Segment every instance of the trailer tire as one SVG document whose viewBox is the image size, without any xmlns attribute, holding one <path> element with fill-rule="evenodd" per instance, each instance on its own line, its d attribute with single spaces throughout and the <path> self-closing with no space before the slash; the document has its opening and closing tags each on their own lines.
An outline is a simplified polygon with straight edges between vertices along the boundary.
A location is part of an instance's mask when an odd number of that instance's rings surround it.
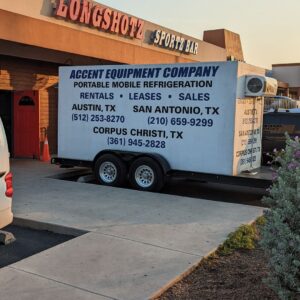
<svg viewBox="0 0 300 300">
<path fill-rule="evenodd" d="M 144 191 L 160 191 L 165 183 L 165 177 L 161 167 L 158 162 L 153 159 L 149 157 L 140 157 L 133 161 L 130 167 L 129 172 L 129 180 L 132 186 L 136 189 Z"/>
<path fill-rule="evenodd" d="M 94 174 L 98 182 L 103 185 L 110 186 L 118 187 L 123 186 L 127 178 L 127 167 L 124 161 L 117 156 L 112 154 L 104 154 L 98 158 L 95 164 L 94 169 Z"/>
</svg>

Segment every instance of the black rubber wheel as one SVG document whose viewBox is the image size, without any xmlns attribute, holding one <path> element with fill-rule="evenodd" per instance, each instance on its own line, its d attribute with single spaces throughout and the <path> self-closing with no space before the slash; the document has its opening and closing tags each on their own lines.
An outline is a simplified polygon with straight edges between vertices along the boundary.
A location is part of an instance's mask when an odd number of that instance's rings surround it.
<svg viewBox="0 0 300 300">
<path fill-rule="evenodd" d="M 98 158 L 95 164 L 94 170 L 94 174 L 98 182 L 103 185 L 110 186 L 118 187 L 123 186 L 126 180 L 127 176 L 127 167 L 123 160 L 117 156 L 112 154 L 104 154 Z"/>
<path fill-rule="evenodd" d="M 130 167 L 129 172 L 129 180 L 132 186 L 136 189 L 144 191 L 160 191 L 165 183 L 165 177 L 161 167 L 156 161 L 149 157 L 140 157 L 133 161 Z"/>
</svg>

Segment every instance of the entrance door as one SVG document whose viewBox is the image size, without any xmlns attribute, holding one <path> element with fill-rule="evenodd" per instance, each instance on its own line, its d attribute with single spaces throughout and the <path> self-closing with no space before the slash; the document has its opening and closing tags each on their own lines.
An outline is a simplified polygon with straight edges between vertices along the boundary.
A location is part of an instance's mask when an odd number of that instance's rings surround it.
<svg viewBox="0 0 300 300">
<path fill-rule="evenodd" d="M 21 92 L 15 92 L 14 95 L 14 157 L 31 158 L 40 158 L 39 135 L 39 96 L 38 91 L 23 91 Z"/>
</svg>

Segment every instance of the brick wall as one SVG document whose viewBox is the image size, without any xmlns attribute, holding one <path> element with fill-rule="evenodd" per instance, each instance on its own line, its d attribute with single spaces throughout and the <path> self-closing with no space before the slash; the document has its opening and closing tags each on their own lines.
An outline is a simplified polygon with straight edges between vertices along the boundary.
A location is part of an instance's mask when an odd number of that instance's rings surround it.
<svg viewBox="0 0 300 300">
<path fill-rule="evenodd" d="M 27 90 L 38 90 L 40 99 L 40 143 L 42 147 L 44 136 L 44 132 L 43 128 L 47 128 L 48 132 L 50 152 L 53 153 L 57 153 L 57 108 L 58 92 L 55 86 L 58 81 L 58 65 L 54 64 L 30 60 L 16 58 L 0 55 L 0 90 L 26 91 Z"/>
<path fill-rule="evenodd" d="M 50 153 L 52 154 L 57 153 L 57 115 L 58 113 L 57 108 L 58 90 L 55 88 L 44 89 L 40 90 L 40 130 L 41 152 L 42 150 L 42 145 L 44 138 L 44 132 L 45 134 L 44 128 L 47 128 L 49 144 Z"/>
</svg>

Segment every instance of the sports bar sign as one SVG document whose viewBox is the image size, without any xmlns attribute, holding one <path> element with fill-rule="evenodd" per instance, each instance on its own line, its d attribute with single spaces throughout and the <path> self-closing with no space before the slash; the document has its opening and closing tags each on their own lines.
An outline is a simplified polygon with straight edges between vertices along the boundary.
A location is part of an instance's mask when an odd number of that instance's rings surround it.
<svg viewBox="0 0 300 300">
<path fill-rule="evenodd" d="M 84 24 L 102 31 L 110 32 L 121 35 L 125 37 L 135 38 L 141 40 L 144 38 L 144 20 L 139 19 L 101 5 L 89 0 L 56 0 L 55 5 L 54 16 L 57 17 L 72 21 L 72 22 Z"/>
<path fill-rule="evenodd" d="M 152 43 L 156 46 L 171 50 L 176 51 L 182 52 L 186 54 L 190 54 L 197 55 L 199 46 L 198 42 L 186 39 L 180 36 L 175 36 L 177 35 L 161 30 L 157 30 L 152 33 Z"/>
</svg>

